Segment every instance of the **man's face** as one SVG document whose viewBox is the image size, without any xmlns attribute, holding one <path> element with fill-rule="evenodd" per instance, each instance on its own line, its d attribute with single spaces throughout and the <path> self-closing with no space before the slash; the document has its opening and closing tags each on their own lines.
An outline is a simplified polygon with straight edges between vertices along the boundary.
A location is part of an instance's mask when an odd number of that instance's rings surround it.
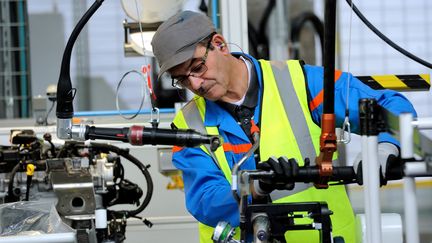
<svg viewBox="0 0 432 243">
<path fill-rule="evenodd" d="M 210 45 L 204 46 L 198 45 L 193 56 L 193 58 L 175 67 L 169 71 L 173 79 L 173 83 L 177 82 L 177 84 L 190 90 L 194 93 L 198 95 L 213 101 L 219 100 L 225 96 L 228 90 L 228 84 L 223 65 L 222 66 L 223 56 L 218 49 L 214 48 L 210 42 Z"/>
</svg>

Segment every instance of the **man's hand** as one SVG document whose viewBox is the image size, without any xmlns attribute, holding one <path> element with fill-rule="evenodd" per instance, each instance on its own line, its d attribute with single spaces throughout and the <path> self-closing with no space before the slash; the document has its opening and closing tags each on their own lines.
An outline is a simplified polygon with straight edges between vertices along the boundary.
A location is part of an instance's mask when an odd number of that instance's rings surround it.
<svg viewBox="0 0 432 243">
<path fill-rule="evenodd" d="M 294 158 L 288 159 L 284 156 L 277 158 L 271 157 L 265 162 L 258 163 L 257 169 L 268 171 L 272 171 L 276 174 L 272 179 L 258 180 L 258 183 L 255 183 L 255 190 L 258 194 L 263 195 L 271 193 L 274 189 L 281 190 L 293 190 L 295 183 L 293 179 L 298 173 L 298 164 Z"/>
<path fill-rule="evenodd" d="M 401 179 L 403 176 L 402 169 L 401 171 L 402 162 L 399 156 L 399 151 L 396 145 L 387 142 L 383 142 L 378 144 L 378 161 L 380 164 L 380 185 L 386 185 L 388 180 L 392 180 Z M 358 184 L 363 185 L 362 167 L 361 152 L 356 158 L 353 166 L 356 173 L 357 177 Z"/>
</svg>

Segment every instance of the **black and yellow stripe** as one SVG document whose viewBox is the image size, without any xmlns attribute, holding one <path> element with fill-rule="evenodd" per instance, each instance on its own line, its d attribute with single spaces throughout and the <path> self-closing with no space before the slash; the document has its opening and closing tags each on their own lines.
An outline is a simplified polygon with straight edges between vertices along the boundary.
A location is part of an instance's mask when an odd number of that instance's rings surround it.
<svg viewBox="0 0 432 243">
<path fill-rule="evenodd" d="M 400 91 L 425 91 L 429 90 L 431 85 L 430 80 L 430 74 L 420 74 L 418 75 L 385 75 L 363 76 L 355 76 L 360 80 L 367 85 L 374 89 L 390 89 Z"/>
<path fill-rule="evenodd" d="M 432 180 L 431 180 L 427 178 L 421 179 L 416 179 L 415 184 L 417 189 L 425 189 L 430 190 L 432 187 Z M 381 187 L 380 190 L 382 191 L 388 189 L 402 189 L 404 185 L 403 186 L 403 181 L 399 180 L 395 181 L 389 181 L 387 184 L 387 185 Z M 346 186 L 348 186 L 348 190 L 351 191 L 360 191 L 364 190 L 364 187 L 360 185 L 354 184 L 350 184 Z"/>
</svg>

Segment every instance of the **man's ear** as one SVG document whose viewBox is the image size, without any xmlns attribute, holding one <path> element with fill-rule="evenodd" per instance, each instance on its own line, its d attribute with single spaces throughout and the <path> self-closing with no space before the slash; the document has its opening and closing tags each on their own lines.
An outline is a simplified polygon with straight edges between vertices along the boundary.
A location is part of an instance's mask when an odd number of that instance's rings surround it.
<svg viewBox="0 0 432 243">
<path fill-rule="evenodd" d="M 221 50 L 222 51 L 226 51 L 227 49 L 226 41 L 225 40 L 223 36 L 219 34 L 215 34 L 212 41 L 213 45 L 217 47 L 217 49 Z"/>
</svg>

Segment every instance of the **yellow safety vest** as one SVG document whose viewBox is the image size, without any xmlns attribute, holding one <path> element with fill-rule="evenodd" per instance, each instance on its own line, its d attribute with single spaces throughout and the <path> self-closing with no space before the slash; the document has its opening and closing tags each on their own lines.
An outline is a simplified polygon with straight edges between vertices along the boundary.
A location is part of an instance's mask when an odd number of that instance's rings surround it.
<svg viewBox="0 0 432 243">
<path fill-rule="evenodd" d="M 300 62 L 296 60 L 289 60 L 285 62 L 279 62 L 260 60 L 263 76 L 264 89 L 261 112 L 260 129 L 260 151 L 261 161 L 265 161 L 271 156 L 279 157 L 283 156 L 296 159 L 301 167 L 304 163 L 304 159 L 309 158 L 313 163 L 319 151 L 319 141 L 321 130 L 313 121 L 309 110 L 305 79 Z M 346 243 L 355 243 L 355 223 L 353 211 L 345 190 L 344 186 L 332 186 L 327 189 L 315 189 L 312 184 L 297 183 L 293 191 L 276 191 L 271 194 L 274 203 L 293 202 L 310 202 L 323 201 L 327 202 L 329 209 L 334 212 L 331 218 L 333 236 L 342 236 Z M 200 132 L 206 132 L 213 135 L 219 135 L 217 127 L 204 127 L 205 109 L 205 99 L 197 96 L 189 102 L 175 118 L 173 123 L 179 128 L 192 128 Z M 319 242 L 318 230 L 303 230 L 301 231 L 287 231 L 285 235 L 287 242 L 312 243 Z M 223 172 L 227 180 L 231 183 L 231 169 L 228 164 L 222 146 L 212 154 L 205 144 L 200 147 L 215 160 Z M 199 225 L 201 243 L 212 242 L 211 238 L 214 228 L 201 223 Z M 308 219 L 296 219 L 296 223 L 307 223 L 312 221 Z M 237 238 L 240 233 L 236 233 Z"/>
</svg>

